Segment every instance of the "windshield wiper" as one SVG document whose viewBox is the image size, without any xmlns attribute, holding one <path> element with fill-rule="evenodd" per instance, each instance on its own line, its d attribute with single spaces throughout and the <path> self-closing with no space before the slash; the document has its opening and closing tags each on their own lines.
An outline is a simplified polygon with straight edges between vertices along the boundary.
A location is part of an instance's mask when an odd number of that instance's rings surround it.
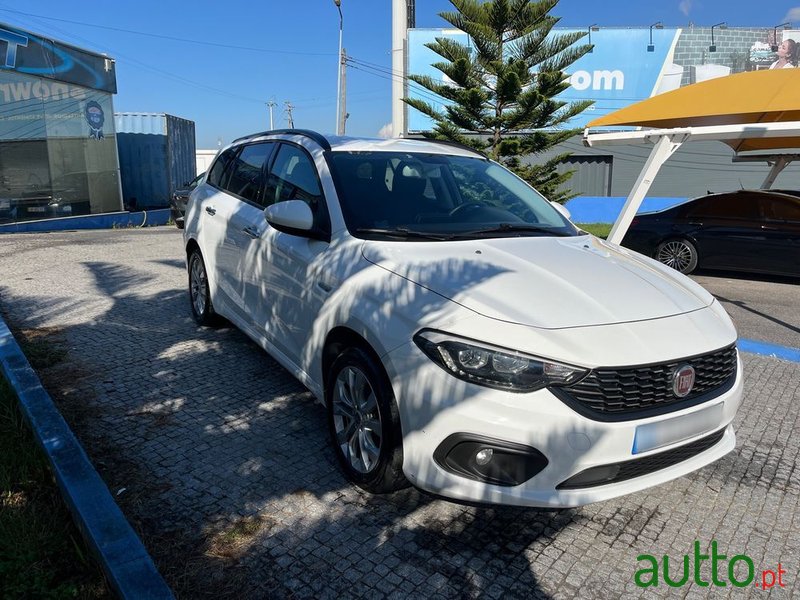
<svg viewBox="0 0 800 600">
<path fill-rule="evenodd" d="M 440 241 L 449 240 L 454 238 L 452 234 L 438 233 L 429 233 L 411 230 L 404 227 L 399 227 L 395 228 L 358 228 L 353 231 L 357 234 L 374 235 L 384 235 L 390 237 L 424 239 Z"/>
<path fill-rule="evenodd" d="M 522 223 L 501 223 L 497 225 L 481 229 L 459 232 L 459 237 L 468 236 L 478 236 L 486 234 L 523 232 L 543 233 L 549 235 L 565 237 L 571 234 L 538 225 Z"/>
</svg>

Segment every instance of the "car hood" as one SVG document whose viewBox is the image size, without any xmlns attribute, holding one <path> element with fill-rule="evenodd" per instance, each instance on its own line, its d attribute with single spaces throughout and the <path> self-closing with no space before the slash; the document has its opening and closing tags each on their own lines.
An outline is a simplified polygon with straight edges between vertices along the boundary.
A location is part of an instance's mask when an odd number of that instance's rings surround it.
<svg viewBox="0 0 800 600">
<path fill-rule="evenodd" d="M 493 319 L 546 329 L 593 326 L 656 319 L 695 311 L 711 304 L 714 297 L 689 279 L 650 259 L 590 236 L 570 237 L 525 237 L 439 242 L 402 242 L 366 241 L 362 250 L 365 259 L 480 314 Z"/>
</svg>

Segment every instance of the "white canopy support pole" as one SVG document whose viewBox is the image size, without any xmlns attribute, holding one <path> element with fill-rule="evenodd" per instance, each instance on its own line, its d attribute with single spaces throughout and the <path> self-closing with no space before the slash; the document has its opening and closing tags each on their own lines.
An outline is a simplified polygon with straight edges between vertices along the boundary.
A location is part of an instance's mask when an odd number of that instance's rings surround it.
<svg viewBox="0 0 800 600">
<path fill-rule="evenodd" d="M 784 157 L 780 157 L 774 162 L 770 171 L 766 178 L 762 184 L 761 188 L 766 190 L 771 188 L 775 180 L 780 173 L 791 161 L 791 160 Z"/>
<path fill-rule="evenodd" d="M 682 143 L 689 136 L 681 135 L 681 141 L 674 141 L 672 136 L 664 135 L 657 140 L 618 217 L 607 239 L 612 243 L 620 244 L 645 196 L 662 165 Z"/>
</svg>

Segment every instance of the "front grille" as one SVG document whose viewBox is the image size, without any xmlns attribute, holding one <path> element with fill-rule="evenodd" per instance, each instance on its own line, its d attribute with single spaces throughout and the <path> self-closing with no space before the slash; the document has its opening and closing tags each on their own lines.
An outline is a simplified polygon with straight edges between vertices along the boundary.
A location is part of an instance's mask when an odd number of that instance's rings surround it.
<svg viewBox="0 0 800 600">
<path fill-rule="evenodd" d="M 689 459 L 709 449 L 718 443 L 723 437 L 725 428 L 694 442 L 670 450 L 645 457 L 599 467 L 592 467 L 573 476 L 558 485 L 556 489 L 577 489 L 620 482 L 638 477 L 670 467 Z M 604 475 L 593 476 L 593 472 L 600 473 L 601 469 Z M 614 474 L 608 469 L 614 469 Z"/>
<path fill-rule="evenodd" d="M 703 355 L 666 363 L 619 369 L 604 368 L 594 369 L 583 379 L 575 385 L 561 389 L 559 396 L 566 400 L 573 400 L 581 412 L 600 417 L 637 418 L 644 412 L 651 412 L 656 409 L 668 410 L 681 408 L 691 405 L 692 401 L 732 383 L 736 373 L 737 357 L 736 346 L 732 346 Z M 684 397 L 674 395 L 672 377 L 676 368 L 686 363 L 695 369 L 695 384 L 690 394 Z"/>
</svg>

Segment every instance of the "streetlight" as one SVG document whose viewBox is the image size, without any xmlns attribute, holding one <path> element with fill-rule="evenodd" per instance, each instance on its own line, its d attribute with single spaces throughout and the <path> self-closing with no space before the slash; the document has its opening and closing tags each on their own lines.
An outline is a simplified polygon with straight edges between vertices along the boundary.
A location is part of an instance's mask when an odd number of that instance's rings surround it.
<svg viewBox="0 0 800 600">
<path fill-rule="evenodd" d="M 660 21 L 649 26 L 649 31 L 650 39 L 649 44 L 647 47 L 647 52 L 654 52 L 654 46 L 652 34 L 653 28 L 659 29 L 663 29 L 663 23 Z"/>
<path fill-rule="evenodd" d="M 593 24 L 589 26 L 588 31 L 588 43 L 590 46 L 592 45 L 591 36 L 592 31 L 599 31 L 599 26 L 598 28 L 597 24 Z M 594 47 L 590 48 L 588 52 L 593 52 L 593 48 Z"/>
<path fill-rule="evenodd" d="M 774 32 L 773 43 L 771 47 L 772 52 L 778 52 L 777 33 L 777 29 L 781 27 L 791 27 L 791 22 L 786 22 L 781 24 L 774 27 Z"/>
<path fill-rule="evenodd" d="M 336 125 L 335 130 L 338 135 L 343 135 L 340 124 L 341 122 L 340 118 L 341 86 L 342 56 L 342 44 L 343 22 L 343 17 L 341 9 L 341 0 L 334 0 L 334 3 L 339 13 L 339 43 L 337 77 L 337 92 Z"/>
<path fill-rule="evenodd" d="M 721 29 L 727 29 L 726 22 L 721 22 L 716 24 L 711 27 L 711 44 L 709 47 L 709 52 L 716 52 L 717 48 L 714 39 L 714 28 L 718 27 Z"/>
</svg>

